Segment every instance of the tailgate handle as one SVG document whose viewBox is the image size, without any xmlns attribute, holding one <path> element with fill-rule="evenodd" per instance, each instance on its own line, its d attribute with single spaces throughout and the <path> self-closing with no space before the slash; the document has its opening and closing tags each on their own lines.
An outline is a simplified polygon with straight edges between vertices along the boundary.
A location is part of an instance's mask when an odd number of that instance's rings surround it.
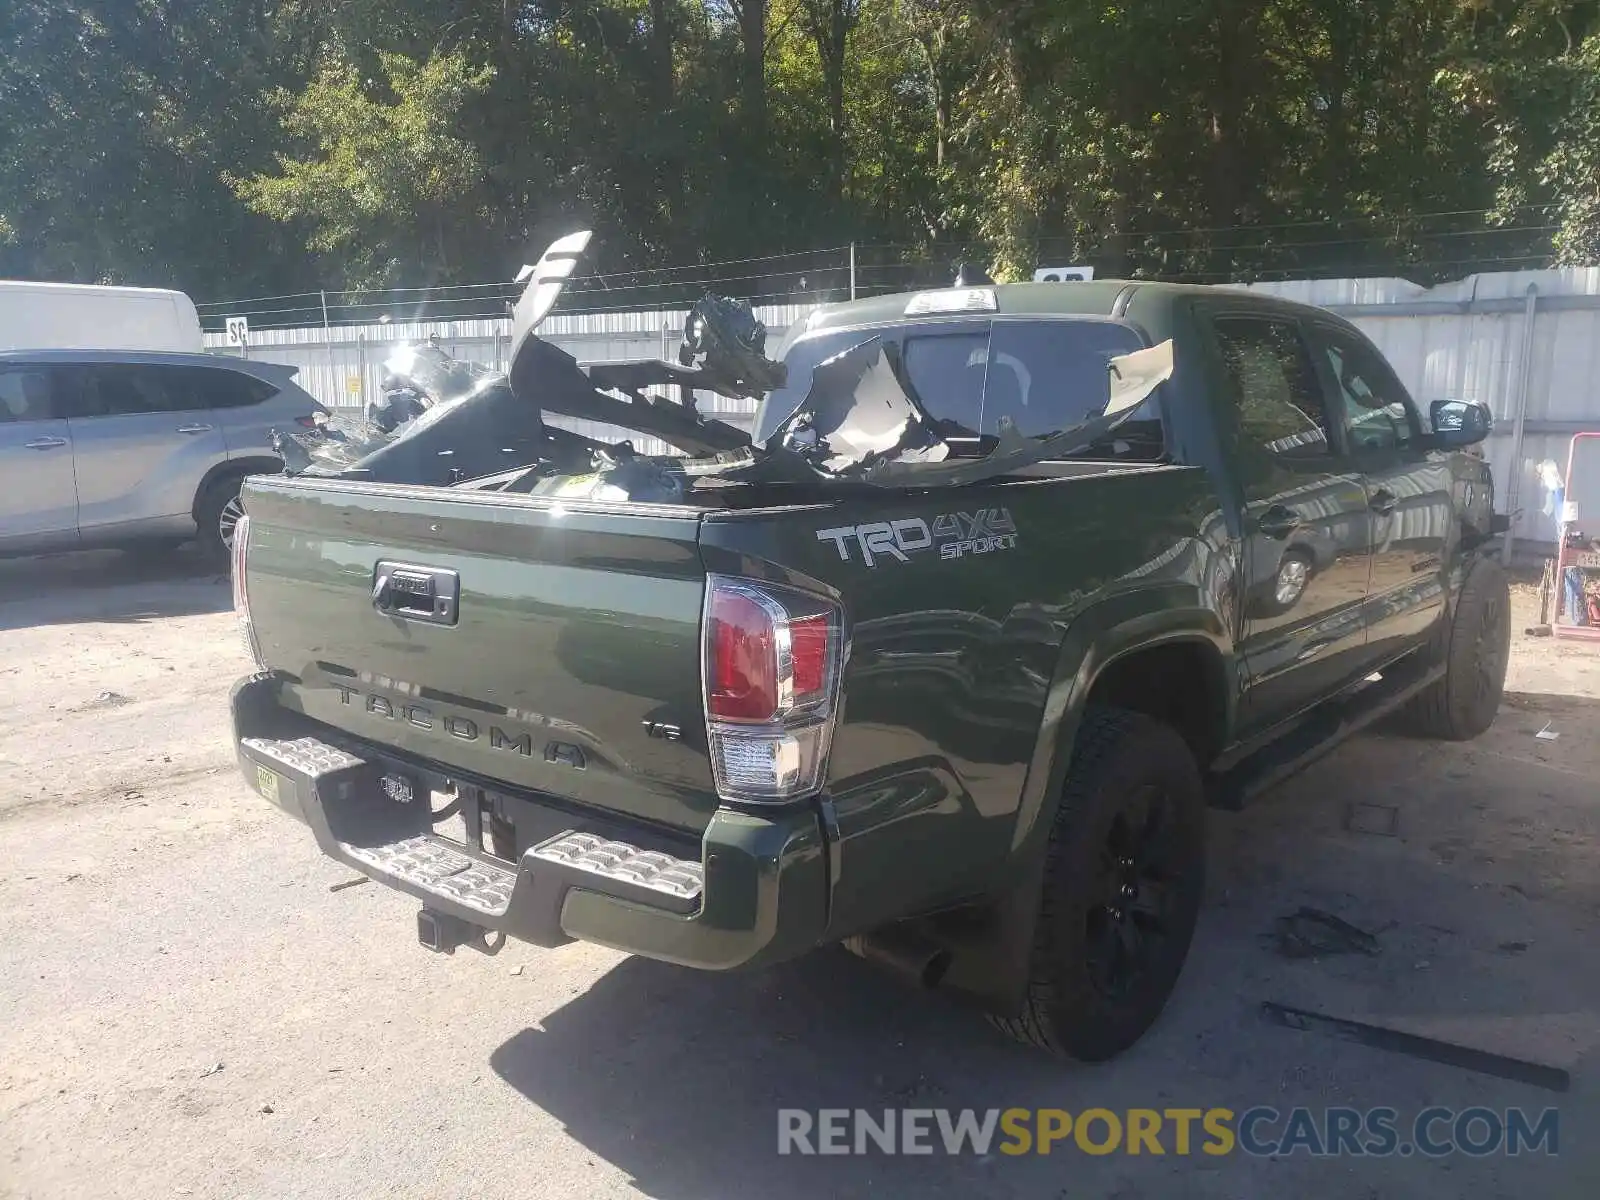
<svg viewBox="0 0 1600 1200">
<path fill-rule="evenodd" d="M 454 571 L 417 565 L 380 561 L 374 568 L 372 603 L 376 610 L 394 618 L 451 626 L 457 624 L 459 601 L 459 575 Z"/>
</svg>

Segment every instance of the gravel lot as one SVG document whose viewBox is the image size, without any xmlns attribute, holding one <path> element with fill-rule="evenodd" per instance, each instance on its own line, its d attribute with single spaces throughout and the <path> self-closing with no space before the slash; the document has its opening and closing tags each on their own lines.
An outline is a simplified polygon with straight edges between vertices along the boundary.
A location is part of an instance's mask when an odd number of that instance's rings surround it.
<svg viewBox="0 0 1600 1200">
<path fill-rule="evenodd" d="M 1600 1194 L 1596 1083 L 1600 1081 L 1599 652 L 1524 635 L 1532 600 L 1521 593 L 1508 702 L 1492 732 L 1468 746 L 1361 737 L 1242 814 L 1214 814 L 1209 902 L 1180 992 L 1153 1034 L 1120 1061 L 1091 1069 L 1059 1066 L 1012 1046 L 943 996 L 918 996 L 840 952 L 823 953 L 771 973 L 717 979 L 581 945 L 550 952 L 512 945 L 498 957 L 429 955 L 414 942 L 412 901 L 375 885 L 331 892 L 352 873 L 320 857 L 305 830 L 251 796 L 238 778 L 226 733 L 226 690 L 246 670 L 222 582 L 172 563 L 151 567 L 111 552 L 0 565 L 0 1196 L 479 1197 L 801 1198 L 858 1196 L 1143 1198 L 1593 1197 Z M 778 1107 L 1252 1107 L 1389 1105 L 1407 1116 L 1429 1105 L 1561 1108 L 1558 1158 L 1088 1157 L 1068 1147 L 1034 1158 L 777 1158 Z M 1573 1089 L 1565 1095 L 1263 1023 L 1257 1006 L 1267 999 L 1394 1023 L 1571 1069 Z M 1380 932 L 1381 955 L 1283 959 L 1262 935 L 1303 904 Z M 1398 810 L 1394 837 L 1345 829 L 1352 800 Z"/>
</svg>

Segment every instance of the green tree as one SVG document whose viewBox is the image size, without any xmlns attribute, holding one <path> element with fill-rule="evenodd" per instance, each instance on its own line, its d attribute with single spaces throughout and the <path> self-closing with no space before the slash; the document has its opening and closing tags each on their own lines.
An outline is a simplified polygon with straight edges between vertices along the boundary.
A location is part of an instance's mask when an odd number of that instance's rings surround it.
<svg viewBox="0 0 1600 1200">
<path fill-rule="evenodd" d="M 1420 279 L 1543 262 L 1553 248 L 1571 263 L 1600 256 L 1596 145 L 1600 121 L 1600 8 L 1585 0 L 842 0 L 10 0 L 0 21 L 0 273 L 182 285 L 205 297 L 328 286 L 501 279 L 552 236 L 585 224 L 598 230 L 594 268 L 605 274 L 854 242 L 885 244 L 866 252 L 880 285 L 935 276 L 953 258 L 980 257 L 1008 276 L 1047 258 L 1093 262 L 1101 271 L 1218 281 L 1297 274 L 1407 274 Z M 809 271 L 762 264 L 728 272 L 727 290 L 782 293 Z M 646 280 L 614 285 L 613 303 L 665 298 Z"/>
<path fill-rule="evenodd" d="M 304 225 L 311 250 L 343 258 L 348 279 L 364 287 L 391 284 L 404 277 L 419 252 L 425 252 L 435 274 L 447 277 L 456 258 L 462 215 L 470 217 L 481 204 L 485 168 L 475 147 L 456 132 L 468 102 L 488 88 L 494 69 L 473 65 L 460 51 L 435 55 L 420 63 L 394 51 L 378 54 L 380 80 L 365 81 L 352 63 L 336 54 L 325 60 L 312 80 L 297 94 L 279 90 L 273 98 L 296 149 L 277 154 L 277 171 L 238 179 L 235 188 L 251 209 L 271 218 Z"/>
<path fill-rule="evenodd" d="M 241 287 L 279 287 L 297 274 L 281 251 L 289 245 L 272 222 L 254 217 L 235 202 L 221 175 L 229 167 L 248 166 L 272 134 L 271 121 L 257 103 L 260 92 L 282 69 L 274 27 L 254 0 L 58 2 L 11 0 L 0 7 L 0 208 L 14 233 L 9 246 L 0 246 L 0 273 L 47 278 L 185 286 L 214 296 Z"/>
<path fill-rule="evenodd" d="M 1454 110 L 1458 124 L 1469 132 L 1463 140 L 1484 156 L 1496 185 L 1500 220 L 1508 227 L 1526 227 L 1548 216 L 1556 227 L 1552 238 L 1557 261 L 1571 266 L 1600 263 L 1600 152 L 1595 147 L 1600 131 L 1600 14 L 1592 5 L 1554 0 L 1535 0 L 1516 6 L 1469 5 L 1460 20 L 1458 54 L 1439 74 L 1436 87 Z"/>
<path fill-rule="evenodd" d="M 1568 97 L 1554 128 L 1554 143 L 1537 166 L 1538 179 L 1556 199 L 1554 210 L 1561 226 L 1554 239 L 1558 262 L 1570 265 L 1588 265 L 1600 262 L 1600 33 L 1585 38 L 1564 62 Z"/>
<path fill-rule="evenodd" d="M 860 18 L 861 0 L 802 0 L 800 11 L 817 57 L 821 75 L 829 129 L 829 160 L 827 166 L 830 185 L 841 195 L 847 183 L 848 132 L 846 117 L 845 84 L 850 36 Z"/>
</svg>

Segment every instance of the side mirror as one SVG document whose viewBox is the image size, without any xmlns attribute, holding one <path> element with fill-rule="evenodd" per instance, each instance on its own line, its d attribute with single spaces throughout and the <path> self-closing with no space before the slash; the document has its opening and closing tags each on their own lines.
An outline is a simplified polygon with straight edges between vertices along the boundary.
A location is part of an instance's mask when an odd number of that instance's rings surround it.
<svg viewBox="0 0 1600 1200">
<path fill-rule="evenodd" d="M 1475 401 L 1457 400 L 1435 400 L 1430 407 L 1430 417 L 1433 431 L 1432 440 L 1435 447 L 1443 449 L 1463 448 L 1481 443 L 1493 430 L 1493 416 L 1487 405 Z"/>
</svg>

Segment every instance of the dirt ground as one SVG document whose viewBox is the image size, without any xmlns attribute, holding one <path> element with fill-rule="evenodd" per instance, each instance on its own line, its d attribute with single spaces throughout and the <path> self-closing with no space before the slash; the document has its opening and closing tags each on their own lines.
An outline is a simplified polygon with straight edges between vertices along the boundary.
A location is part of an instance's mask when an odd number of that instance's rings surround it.
<svg viewBox="0 0 1600 1200">
<path fill-rule="evenodd" d="M 1600 648 L 1525 636 L 1532 594 L 1520 591 L 1509 698 L 1493 730 L 1468 746 L 1361 736 L 1242 814 L 1213 815 L 1208 904 L 1180 990 L 1153 1034 L 1119 1061 L 1094 1068 L 1061 1067 L 1011 1045 L 945 997 L 918 995 L 839 952 L 759 975 L 713 978 L 586 946 L 435 957 L 415 944 L 412 901 L 375 885 L 332 891 L 352 873 L 320 857 L 305 830 L 252 796 L 237 776 L 226 734 L 226 690 L 246 669 L 222 580 L 108 553 L 0 565 L 0 1192 L 12 1197 L 530 1197 L 801 1198 L 858 1196 L 1144 1198 L 1592 1197 L 1599 1194 L 1600 974 Z M 1250 1108 L 1389 1105 L 1408 1117 L 1428 1105 L 1560 1108 L 1558 1156 L 1406 1158 L 1131 1156 L 777 1158 L 778 1107 Z M 1571 1069 L 1567 1095 L 1263 1022 L 1263 999 L 1389 1022 Z M 1381 954 L 1284 959 L 1264 934 L 1304 904 L 1380 933 Z"/>
</svg>

